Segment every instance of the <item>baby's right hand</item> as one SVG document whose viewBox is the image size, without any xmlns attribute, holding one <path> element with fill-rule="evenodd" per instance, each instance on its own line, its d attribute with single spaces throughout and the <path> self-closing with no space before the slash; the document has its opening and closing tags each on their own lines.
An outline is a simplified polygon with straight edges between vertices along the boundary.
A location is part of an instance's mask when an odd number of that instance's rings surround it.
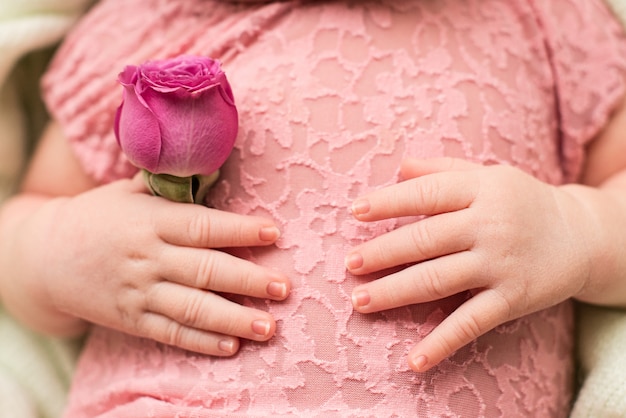
<svg viewBox="0 0 626 418">
<path fill-rule="evenodd" d="M 234 354 L 239 348 L 238 337 L 260 341 L 271 338 L 277 327 L 270 313 L 240 305 L 220 296 L 219 292 L 282 300 L 289 294 L 290 284 L 286 275 L 223 252 L 218 248 L 264 246 L 273 244 L 279 238 L 279 231 L 271 220 L 229 213 L 197 205 L 175 203 L 146 194 L 140 178 L 131 180 L 120 181 L 93 189 L 76 197 L 53 200 L 22 225 L 17 246 L 13 248 L 12 263 L 28 273 L 22 282 L 27 300 L 35 299 L 61 313 L 128 333 L 204 354 L 225 356 Z"/>
</svg>

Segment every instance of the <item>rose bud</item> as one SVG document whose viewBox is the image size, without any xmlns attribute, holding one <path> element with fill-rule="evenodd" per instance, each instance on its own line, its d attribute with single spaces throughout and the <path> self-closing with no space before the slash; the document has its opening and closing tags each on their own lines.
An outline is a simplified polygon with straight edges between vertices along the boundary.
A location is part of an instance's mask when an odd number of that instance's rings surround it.
<svg viewBox="0 0 626 418">
<path fill-rule="evenodd" d="M 163 193 L 163 188 L 179 189 L 181 184 L 188 184 L 182 194 L 196 192 L 191 190 L 199 179 L 209 177 L 214 182 L 219 168 L 226 160 L 233 148 L 238 128 L 238 116 L 231 88 L 218 62 L 207 57 L 183 56 L 167 60 L 150 61 L 138 66 L 127 66 L 119 75 L 118 81 L 124 86 L 123 101 L 117 111 L 114 129 L 119 145 L 131 163 L 148 172 L 146 178 L 153 193 L 180 200 Z"/>
</svg>

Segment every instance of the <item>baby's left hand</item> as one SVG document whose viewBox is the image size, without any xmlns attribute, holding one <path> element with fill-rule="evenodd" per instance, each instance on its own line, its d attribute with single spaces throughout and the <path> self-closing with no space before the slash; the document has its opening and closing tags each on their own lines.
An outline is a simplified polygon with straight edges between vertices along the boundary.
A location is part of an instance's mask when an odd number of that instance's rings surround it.
<svg viewBox="0 0 626 418">
<path fill-rule="evenodd" d="M 360 221 L 373 221 L 404 216 L 429 215 L 422 219 L 375 238 L 351 250 L 346 259 L 346 266 L 351 273 L 359 275 L 412 263 L 403 270 L 355 288 L 352 295 L 354 308 L 359 312 L 370 313 L 402 306 L 436 300 L 470 289 L 473 295 L 412 349 L 409 355 L 409 364 L 416 371 L 427 370 L 486 332 L 506 322 L 556 304 L 581 292 L 590 273 L 590 262 L 580 222 L 585 216 L 583 206 L 566 191 L 542 182 L 516 168 L 505 166 L 482 166 L 455 159 L 406 160 L 401 172 L 408 180 L 368 194 L 356 200 L 352 207 L 353 215 Z"/>
</svg>

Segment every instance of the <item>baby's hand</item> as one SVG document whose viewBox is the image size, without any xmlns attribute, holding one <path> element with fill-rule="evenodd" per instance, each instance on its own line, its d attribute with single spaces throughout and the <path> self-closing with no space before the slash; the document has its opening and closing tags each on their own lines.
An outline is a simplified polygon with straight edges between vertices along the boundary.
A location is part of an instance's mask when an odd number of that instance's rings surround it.
<svg viewBox="0 0 626 418">
<path fill-rule="evenodd" d="M 97 324 L 201 353 L 225 356 L 234 354 L 240 345 L 237 337 L 260 341 L 271 338 L 277 326 L 269 313 L 240 305 L 220 296 L 219 292 L 282 300 L 288 296 L 290 289 L 289 279 L 279 272 L 257 265 L 216 249 L 230 247 L 270 246 L 279 238 L 279 231 L 272 221 L 256 217 L 238 215 L 196 205 L 175 203 L 148 195 L 138 177 L 133 180 L 121 181 L 97 188 L 73 198 L 56 200 L 25 225 L 20 236 L 25 238 L 23 247 L 13 253 L 29 255 L 36 262 L 31 279 L 31 292 L 39 294 L 58 311 Z M 45 285 L 41 292 L 36 288 Z"/>
<path fill-rule="evenodd" d="M 412 264 L 398 272 L 355 288 L 352 295 L 354 308 L 361 313 L 375 312 L 401 306 L 436 300 L 470 289 L 473 295 L 412 349 L 409 355 L 410 366 L 417 371 L 425 371 L 484 333 L 505 322 L 556 304 L 580 292 L 590 272 L 589 257 L 586 251 L 586 241 L 577 224 L 582 210 L 577 201 L 561 189 L 543 183 L 515 168 L 504 166 L 485 167 L 454 159 L 408 160 L 402 166 L 403 176 L 409 180 L 371 193 L 354 201 L 352 210 L 355 217 L 365 222 L 404 216 L 430 215 L 422 219 L 376 238 L 353 249 L 346 257 L 346 266 L 351 273 L 361 275 L 408 263 Z"/>
</svg>

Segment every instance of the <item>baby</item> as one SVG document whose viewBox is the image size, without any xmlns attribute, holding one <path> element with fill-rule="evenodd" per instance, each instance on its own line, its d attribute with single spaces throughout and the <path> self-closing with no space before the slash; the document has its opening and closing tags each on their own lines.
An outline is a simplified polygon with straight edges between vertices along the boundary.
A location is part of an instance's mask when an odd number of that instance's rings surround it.
<svg viewBox="0 0 626 418">
<path fill-rule="evenodd" d="M 286 2 L 242 4 L 197 0 L 101 0 L 63 45 L 45 79 L 46 100 L 58 124 L 43 140 L 23 189 L 37 211 L 21 217 L 38 249 L 54 245 L 32 268 L 46 284 L 51 300 L 44 312 L 58 310 L 43 326 L 37 315 L 21 314 L 35 326 L 60 332 L 81 331 L 86 320 L 94 323 L 75 376 L 66 416 L 444 416 L 567 416 L 573 388 L 572 315 L 570 296 L 597 303 L 623 304 L 626 299 L 623 253 L 626 226 L 624 192 L 619 173 L 626 167 L 620 129 L 626 65 L 626 40 L 618 23 L 600 0 L 557 0 L 546 2 L 480 0 L 464 1 Z M 177 204 L 147 196 L 138 181 L 121 180 L 135 173 L 117 147 L 112 129 L 114 112 L 121 98 L 115 75 L 126 65 L 185 53 L 220 58 L 232 86 L 240 115 L 240 132 L 234 149 L 207 201 L 209 209 Z M 186 217 L 212 227 L 203 239 L 189 240 Z M 2 264 L 23 267 L 28 263 L 4 247 Z M 280 294 L 268 294 L 269 283 L 282 283 Z M 164 244 L 148 239 L 151 225 Z M 4 285 L 5 300 L 19 293 Z M 50 200 L 40 195 L 78 195 Z M 29 312 L 14 303 L 13 312 Z"/>
</svg>

